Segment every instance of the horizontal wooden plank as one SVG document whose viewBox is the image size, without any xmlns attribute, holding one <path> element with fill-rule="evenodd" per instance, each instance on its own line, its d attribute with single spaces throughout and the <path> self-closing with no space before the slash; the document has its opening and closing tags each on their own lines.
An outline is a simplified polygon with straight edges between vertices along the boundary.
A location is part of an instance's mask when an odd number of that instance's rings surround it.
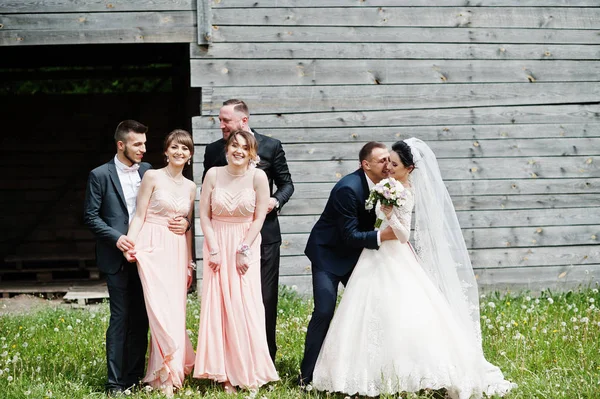
<svg viewBox="0 0 600 399">
<path fill-rule="evenodd" d="M 600 264 L 591 264 L 593 265 L 577 266 L 568 265 L 560 266 L 538 267 L 529 267 L 509 269 L 487 269 L 475 272 L 480 292 L 485 293 L 499 291 L 509 291 L 513 293 L 521 291 L 540 291 L 548 289 L 555 291 L 565 291 L 580 288 L 587 288 L 596 286 L 599 282 L 600 270 Z"/>
<path fill-rule="evenodd" d="M 386 27 L 401 26 L 438 27 L 454 27 L 535 28 L 580 29 L 600 29 L 600 11 L 597 7 L 583 8 L 500 7 L 494 8 L 468 7 L 427 7 L 426 11 L 420 7 L 389 7 L 374 6 L 351 8 L 346 7 L 300 8 L 244 8 L 244 21 L 240 22 L 240 9 L 215 8 L 212 13 L 214 25 L 267 25 L 376 26 Z"/>
<path fill-rule="evenodd" d="M 566 179 L 518 179 L 496 180 L 446 180 L 446 186 L 452 198 L 462 196 L 503 195 L 559 194 L 600 194 L 600 178 L 580 179 L 570 178 Z M 319 183 L 305 183 L 295 182 L 294 187 L 293 199 L 297 200 L 304 199 L 318 199 L 327 197 L 335 182 Z M 198 187 L 198 199 L 200 192 L 200 187 Z"/>
<path fill-rule="evenodd" d="M 591 82 L 600 80 L 600 61 L 536 61 L 448 60 L 433 61 L 423 60 L 390 60 L 386 59 L 356 60 L 350 63 L 346 60 L 279 60 L 275 63 L 271 60 L 199 60 L 191 60 L 191 85 L 195 87 L 243 86 L 278 86 L 293 85 L 297 86 L 338 85 L 353 85 L 462 83 L 557 82 Z"/>
<path fill-rule="evenodd" d="M 252 105 L 253 113 L 273 113 L 347 111 L 395 110 L 439 108 L 507 106 L 600 102 L 600 82 L 571 82 L 569 83 L 535 83 L 462 84 L 381 85 L 301 86 L 237 87 L 221 87 L 202 90 L 202 113 L 217 114 L 224 101 L 231 98 L 242 98 Z"/>
<path fill-rule="evenodd" d="M 592 208 L 535 209 L 513 210 L 506 209 L 489 211 L 479 210 L 457 210 L 457 217 L 462 228 L 514 227 L 535 227 L 581 225 L 600 225 L 600 207 Z M 279 217 L 282 234 L 309 233 L 319 218 L 322 208 L 317 213 L 310 215 L 287 216 L 285 212 Z M 195 224 L 196 232 L 202 232 L 198 218 Z M 88 238 L 87 234 L 82 230 L 80 238 Z M 70 231 L 68 236 L 73 236 L 76 231 Z"/>
<path fill-rule="evenodd" d="M 522 157 L 539 156 L 559 156 L 586 155 L 595 156 L 600 155 L 600 138 L 567 138 L 555 139 L 508 139 L 486 140 L 436 141 L 427 142 L 429 146 L 433 151 L 438 159 L 453 158 Z M 362 142 L 338 143 L 289 144 L 284 146 L 287 161 L 322 161 L 334 159 L 339 160 L 358 160 L 358 153 L 360 149 L 367 141 Z M 202 162 L 204 157 L 204 150 L 202 148 L 193 155 L 195 162 Z M 390 148 L 398 140 L 382 142 Z"/>
<path fill-rule="evenodd" d="M 0 46 L 48 45 L 81 44 L 141 43 L 188 43 L 194 40 L 196 29 L 194 26 L 172 26 L 161 28 L 158 30 L 151 27 L 139 28 L 126 28 L 87 30 L 62 30 L 58 29 L 49 31 L 37 30 L 32 31 L 28 30 L 0 31 Z"/>
<path fill-rule="evenodd" d="M 191 46 L 191 58 L 227 59 L 384 59 L 482 60 L 594 60 L 600 58 L 600 50 L 597 45 L 527 44 L 489 44 L 421 43 L 320 43 L 316 42 L 304 43 L 273 43 L 247 42 L 243 43 L 214 43 L 209 46 Z"/>
<path fill-rule="evenodd" d="M 164 27 L 187 26 L 196 26 L 196 16 L 194 11 L 165 11 L 160 12 L 88 13 L 80 12 L 72 14 L 68 13 L 48 14 L 0 14 L 0 22 L 3 32 L 14 30 L 25 31 L 41 30 L 46 31 L 58 30 L 62 31 L 75 30 L 79 31 L 94 30 L 122 29 L 127 27 L 144 28 L 151 28 L 158 31 Z"/>
<path fill-rule="evenodd" d="M 252 38 L 252 42 L 282 42 L 327 43 L 336 42 L 359 43 L 363 42 L 376 43 L 491 43 L 507 44 L 511 43 L 536 44 L 597 44 L 600 40 L 597 30 L 544 29 L 546 28 L 528 29 L 475 28 L 463 29 L 452 28 L 388 27 L 306 26 L 224 26 L 213 26 L 212 32 L 212 43 L 241 42 L 249 42 L 248 38 Z"/>
<path fill-rule="evenodd" d="M 600 196 L 595 193 L 593 194 L 568 194 L 562 195 L 558 194 L 550 195 L 546 194 L 536 195 L 495 195 L 453 196 L 452 199 L 456 210 L 494 210 L 517 209 L 562 208 L 580 207 L 581 208 L 596 207 L 600 206 Z M 289 202 L 284 206 L 281 213 L 288 216 L 299 215 L 311 215 L 320 214 L 324 209 L 326 202 L 326 198 L 297 199 L 293 196 Z"/>
<path fill-rule="evenodd" d="M 401 3 L 396 0 L 212 0 L 211 5 L 214 8 L 258 8 L 291 7 L 299 8 L 306 7 L 316 8 L 329 7 L 369 7 L 378 6 L 385 7 L 389 6 L 400 7 L 418 6 L 425 7 L 438 6 L 430 0 L 403 0 Z M 463 0 L 444 0 L 443 5 L 447 7 L 457 6 L 462 8 L 466 4 L 471 4 L 478 7 L 538 7 L 543 5 L 545 7 L 575 7 L 598 6 L 596 0 L 544 0 L 542 5 L 539 0 L 478 0 L 474 2 L 466 2 Z"/>
<path fill-rule="evenodd" d="M 509 248 L 489 249 L 473 250 L 469 251 L 470 257 L 473 263 L 478 265 L 479 269 L 495 268 L 494 269 L 521 267 L 552 266 L 597 264 L 600 260 L 600 248 L 596 245 L 589 246 L 550 247 L 530 248 Z"/>
<path fill-rule="evenodd" d="M 488 249 L 470 250 L 469 255 L 477 271 L 489 269 L 518 268 L 546 266 L 563 266 L 568 265 L 581 266 L 597 264 L 600 260 L 600 249 L 596 246 L 572 246 L 568 247 L 513 248 Z M 304 255 L 294 256 L 282 257 L 280 264 L 280 276 L 311 275 L 311 261 Z"/>
<path fill-rule="evenodd" d="M 596 286 L 599 282 L 600 264 L 592 264 L 577 266 L 569 265 L 538 267 L 527 267 L 504 269 L 474 269 L 480 293 L 485 294 L 499 291 L 503 292 L 510 291 L 510 293 L 542 291 L 548 289 L 555 291 L 565 291 L 580 288 L 586 288 Z M 304 297 L 312 297 L 312 276 L 308 274 L 300 275 L 280 276 L 279 283 L 286 286 Z M 340 284 L 340 292 L 343 296 L 343 288 Z"/>
<path fill-rule="evenodd" d="M 600 207 L 594 208 L 535 209 L 517 210 L 496 210 L 490 211 L 470 210 L 457 211 L 457 217 L 462 228 L 512 227 L 530 227 L 553 226 L 582 225 L 600 225 Z M 321 212 L 315 215 L 299 216 L 280 216 L 280 222 L 283 233 L 309 233 L 319 217 Z"/>
<path fill-rule="evenodd" d="M 468 249 L 511 248 L 561 247 L 588 245 L 597 246 L 600 239 L 600 226 L 594 225 L 585 225 L 581 226 L 561 226 L 498 228 L 461 229 Z M 287 256 L 303 255 L 309 233 L 298 233 L 296 234 L 282 234 L 281 256 Z M 203 236 L 195 236 L 196 248 L 202 248 Z"/>
<path fill-rule="evenodd" d="M 479 140 L 503 138 L 528 139 L 575 137 L 600 137 L 600 124 L 593 123 L 573 124 L 522 124 L 500 125 L 459 125 L 437 126 L 414 126 L 406 127 L 400 126 L 378 127 L 373 126 L 365 127 L 337 127 L 328 129 L 307 127 L 277 128 L 262 127 L 260 133 L 279 139 L 283 144 L 294 143 L 355 142 L 372 140 L 386 142 L 414 137 L 418 137 L 427 142 L 442 140 Z M 203 153 L 203 145 L 218 140 L 222 137 L 222 131 L 217 128 L 210 129 L 194 128 L 193 133 L 196 150 Z M 196 118 L 195 122 L 199 125 L 200 118 Z M 250 123 L 253 124 L 255 118 L 251 117 Z"/>
<path fill-rule="evenodd" d="M 260 114 L 253 111 L 250 122 L 253 127 L 259 130 L 263 128 L 300 127 L 307 128 L 340 127 L 422 126 L 475 125 L 483 124 L 490 125 L 557 123 L 563 124 L 582 123 L 592 123 L 596 124 L 600 122 L 600 104 L 586 104 L 585 105 L 517 106 L 468 108 L 382 111 L 330 112 L 321 113 L 277 114 L 270 112 L 266 114 Z M 194 128 L 207 129 L 218 129 L 219 124 L 218 118 L 214 116 L 193 117 Z M 248 106 L 253 110 L 253 103 Z"/>
<path fill-rule="evenodd" d="M 449 159 L 439 159 L 438 161 L 443 179 L 478 179 L 547 178 L 587 178 L 600 177 L 600 161 L 592 157 L 579 157 L 571 156 L 564 157 L 493 158 Z M 294 180 L 298 182 L 334 182 L 343 176 L 356 170 L 359 166 L 358 159 L 354 161 L 309 161 L 287 162 Z M 200 183 L 199 179 L 203 170 L 202 163 L 194 163 L 194 174 L 196 183 Z"/>
<path fill-rule="evenodd" d="M 27 0 L 23 1 L 7 0 L 3 0 L 0 6 L 0 14 L 7 13 L 59 13 L 82 12 L 110 12 L 141 11 L 196 10 L 195 0 L 112 0 L 108 1 L 104 0 L 54 0 L 50 1 L 44 0 Z"/>
</svg>

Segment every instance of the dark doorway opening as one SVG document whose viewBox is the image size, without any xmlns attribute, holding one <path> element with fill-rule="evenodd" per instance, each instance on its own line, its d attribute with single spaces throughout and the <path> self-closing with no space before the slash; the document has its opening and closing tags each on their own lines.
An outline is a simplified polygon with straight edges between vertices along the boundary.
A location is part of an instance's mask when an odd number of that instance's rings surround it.
<svg viewBox="0 0 600 399">
<path fill-rule="evenodd" d="M 162 141 L 167 133 L 177 127 L 191 131 L 191 116 L 199 114 L 200 94 L 189 85 L 189 44 L 123 44 L 113 45 L 0 47 L 0 118 L 3 127 L 0 151 L 0 203 L 3 209 L 0 225 L 0 284 L 13 281 L 47 281 L 98 278 L 94 253 L 94 238 L 82 222 L 83 202 L 87 177 L 90 170 L 109 160 L 115 153 L 113 134 L 118 123 L 125 119 L 135 119 L 149 126 L 146 160 L 156 167 L 162 167 Z M 191 169 L 186 172 L 191 179 Z"/>
</svg>

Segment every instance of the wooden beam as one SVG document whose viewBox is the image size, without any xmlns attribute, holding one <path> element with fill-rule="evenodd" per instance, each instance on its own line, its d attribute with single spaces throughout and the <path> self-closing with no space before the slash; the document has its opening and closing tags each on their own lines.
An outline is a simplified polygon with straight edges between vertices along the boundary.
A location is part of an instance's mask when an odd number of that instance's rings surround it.
<svg viewBox="0 0 600 399">
<path fill-rule="evenodd" d="M 439 159 L 448 158 L 526 157 L 549 156 L 564 156 L 585 155 L 600 156 L 600 138 L 566 138 L 564 139 L 519 139 L 477 140 L 453 141 L 432 141 L 427 143 Z M 333 159 L 338 160 L 358 160 L 358 151 L 367 141 L 359 142 L 325 144 L 321 143 L 286 144 L 285 148 L 286 160 L 291 161 L 324 161 Z M 194 153 L 194 162 L 202 162 L 204 157 L 204 151 L 199 151 Z M 397 140 L 387 141 L 383 141 L 389 148 Z"/>
<path fill-rule="evenodd" d="M 420 43 L 402 43 L 400 37 L 396 43 L 319 43 L 315 42 L 307 43 L 271 43 L 249 42 L 241 43 L 213 43 L 210 47 L 202 46 L 191 46 L 191 58 L 226 59 L 374 59 L 383 58 L 392 59 L 467 60 L 578 60 L 594 60 L 599 58 L 600 51 L 597 45 L 530 44 L 488 44 Z"/>
<path fill-rule="evenodd" d="M 292 7 L 297 8 L 308 7 L 312 8 L 335 7 L 341 7 L 350 8 L 352 7 L 363 8 L 376 6 L 385 7 L 391 6 L 396 7 L 431 7 L 436 5 L 429 0 L 403 0 L 401 3 L 396 0 L 213 0 L 213 8 L 257 8 Z M 482 7 L 540 7 L 540 0 L 477 0 L 473 6 Z M 544 0 L 543 7 L 585 7 L 589 6 L 594 7 L 598 5 L 597 0 Z M 444 0 L 443 5 L 447 7 L 462 7 L 470 3 L 463 0 Z"/>
<path fill-rule="evenodd" d="M 254 87 L 231 87 L 211 88 L 211 96 L 205 96 L 203 91 L 202 112 L 208 114 L 218 114 L 223 102 L 230 98 L 244 98 L 255 113 L 326 112 L 400 110 L 412 109 L 502 106 L 583 103 L 600 102 L 600 82 L 577 82 L 575 83 L 535 83 L 463 84 L 378 85 L 358 86 L 349 85 L 337 86 L 301 86 L 263 87 L 258 90 Z"/>
<path fill-rule="evenodd" d="M 214 26 L 212 30 L 212 39 L 214 43 L 237 42 L 248 42 L 251 37 L 253 42 L 288 42 L 321 43 L 336 42 L 359 43 L 363 42 L 374 43 L 485 43 L 512 44 L 520 43 L 527 44 L 599 44 L 598 30 L 554 29 L 547 29 L 543 28 L 533 29 L 472 28 L 468 29 L 425 27 L 384 27 L 314 26 L 247 26 L 225 25 L 223 26 Z"/>
<path fill-rule="evenodd" d="M 113 12 L 160 11 L 188 11 L 195 10 L 195 0 L 112 0 L 108 1 L 104 0 L 54 0 L 50 1 L 46 0 L 28 0 L 24 1 L 4 0 L 0 4 L 0 14 L 17 13 L 37 13 L 42 14 L 53 13 L 108 12 Z"/>
<path fill-rule="evenodd" d="M 236 88 L 248 86 L 289 86 L 353 85 L 427 84 L 470 83 L 524 83 L 565 82 L 595 82 L 600 80 L 600 61 L 540 61 L 444 60 L 437 61 L 417 60 L 390 60 L 384 59 L 356 60 L 350 63 L 346 60 L 317 60 L 313 59 L 297 60 L 196 60 L 191 60 L 192 87 L 203 87 L 236 86 Z"/>
<path fill-rule="evenodd" d="M 197 42 L 200 45 L 209 45 L 212 41 L 212 34 L 213 30 L 212 21 L 212 0 L 197 0 L 197 16 L 198 26 L 197 33 L 198 37 Z"/>
<path fill-rule="evenodd" d="M 165 11 L 163 12 L 134 12 L 112 13 L 82 13 L 34 14 L 0 14 L 0 21 L 3 33 L 14 30 L 23 31 L 33 31 L 37 30 L 48 31 L 58 30 L 63 31 L 75 30 L 80 31 L 89 30 L 93 31 L 117 29 L 124 29 L 128 27 L 143 28 L 150 28 L 158 31 L 167 27 L 196 26 L 196 13 L 189 11 Z"/>
<path fill-rule="evenodd" d="M 282 143 L 287 144 L 297 143 L 364 142 L 371 140 L 380 141 L 394 141 L 413 137 L 417 137 L 429 143 L 433 141 L 460 140 L 482 140 L 503 138 L 528 139 L 560 138 L 600 137 L 600 124 L 593 123 L 571 124 L 550 124 L 470 125 L 426 126 L 352 127 L 329 127 L 325 132 L 323 128 L 302 127 L 278 128 L 261 127 L 259 132 L 265 135 L 279 139 Z M 203 129 L 198 127 L 193 130 L 194 141 L 196 145 L 196 152 L 204 153 L 203 145 L 216 141 L 223 137 L 218 125 L 216 129 Z M 250 124 L 254 126 L 254 119 L 251 115 Z"/>
<path fill-rule="evenodd" d="M 251 125 L 258 130 L 265 128 L 287 128 L 292 127 L 315 128 L 352 127 L 411 126 L 429 126 L 468 125 L 495 125 L 542 124 L 553 124 L 592 123 L 596 124 L 600 122 L 600 103 L 576 105 L 516 106 L 467 108 L 381 111 L 333 112 L 320 113 L 276 114 L 272 112 L 262 115 L 252 111 Z M 218 118 L 211 115 L 193 118 L 193 129 L 218 129 Z M 253 110 L 253 103 L 248 103 L 249 108 Z"/>
<path fill-rule="evenodd" d="M 243 24 L 259 26 L 291 25 L 298 26 L 305 25 L 316 26 L 369 26 L 390 27 L 399 26 L 476 28 L 477 27 L 504 28 L 519 28 L 594 29 L 600 28 L 600 9 L 596 7 L 584 8 L 517 7 L 500 7 L 494 8 L 472 7 L 427 7 L 425 12 L 422 7 L 392 7 L 370 6 L 372 7 L 288 8 L 248 8 L 243 10 L 244 15 Z M 213 25 L 240 25 L 240 9 L 214 8 L 213 13 Z"/>
</svg>

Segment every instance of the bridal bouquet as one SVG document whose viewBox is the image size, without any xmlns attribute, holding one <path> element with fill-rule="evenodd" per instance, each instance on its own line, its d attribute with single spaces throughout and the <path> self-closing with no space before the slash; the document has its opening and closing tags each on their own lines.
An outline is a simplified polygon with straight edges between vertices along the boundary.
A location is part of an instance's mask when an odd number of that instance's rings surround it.
<svg viewBox="0 0 600 399">
<path fill-rule="evenodd" d="M 387 179 L 383 179 L 371 189 L 365 204 L 365 209 L 370 210 L 372 209 L 378 201 L 383 205 L 390 205 L 398 207 L 402 206 L 406 202 L 407 196 L 407 192 L 402 183 L 392 178 Z M 379 228 L 384 220 L 378 217 L 375 223 L 375 228 Z"/>
</svg>

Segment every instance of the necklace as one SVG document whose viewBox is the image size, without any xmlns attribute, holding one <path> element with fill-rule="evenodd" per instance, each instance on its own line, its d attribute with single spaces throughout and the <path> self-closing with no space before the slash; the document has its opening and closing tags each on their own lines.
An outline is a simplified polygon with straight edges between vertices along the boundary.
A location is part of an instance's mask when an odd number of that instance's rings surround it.
<svg viewBox="0 0 600 399">
<path fill-rule="evenodd" d="M 239 177 L 244 176 L 247 172 L 247 170 L 241 174 L 234 174 L 229 171 L 226 165 L 224 168 L 227 174 L 228 174 L 233 177 Z"/>
<path fill-rule="evenodd" d="M 179 181 L 174 178 L 169 171 L 167 167 L 164 168 L 164 169 L 169 178 L 176 184 L 180 185 L 183 184 L 184 180 L 182 175 L 182 177 Z"/>
</svg>

